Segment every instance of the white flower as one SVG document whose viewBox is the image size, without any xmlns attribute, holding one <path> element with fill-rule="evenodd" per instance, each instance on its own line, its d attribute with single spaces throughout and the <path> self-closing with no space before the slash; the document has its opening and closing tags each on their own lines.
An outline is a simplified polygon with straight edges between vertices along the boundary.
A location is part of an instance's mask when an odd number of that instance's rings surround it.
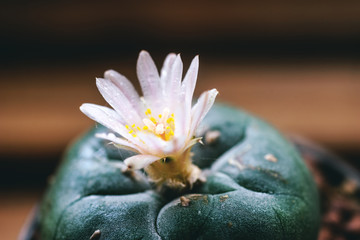
<svg viewBox="0 0 360 240">
<path fill-rule="evenodd" d="M 200 141 L 200 138 L 195 138 L 195 131 L 213 104 L 218 92 L 215 88 L 205 92 L 201 95 L 196 104 L 192 107 L 192 100 L 197 78 L 199 61 L 197 55 L 193 60 L 182 82 L 183 66 L 180 55 L 170 54 L 165 59 L 160 76 L 154 63 L 148 52 L 141 50 L 137 64 L 137 73 L 144 97 L 140 97 L 128 79 L 115 71 L 109 70 L 105 72 L 104 78 L 96 78 L 96 84 L 101 94 L 113 109 L 107 107 L 86 103 L 81 106 L 80 110 L 89 117 L 110 129 L 122 137 L 118 137 L 112 133 L 97 134 L 97 137 L 109 140 L 119 147 L 130 149 L 139 154 L 128 158 L 123 162 L 131 169 L 138 169 L 145 168 L 150 177 L 156 182 L 161 183 L 165 182 L 169 185 L 192 185 L 199 177 L 200 170 L 192 164 L 190 150 L 193 145 Z"/>
</svg>

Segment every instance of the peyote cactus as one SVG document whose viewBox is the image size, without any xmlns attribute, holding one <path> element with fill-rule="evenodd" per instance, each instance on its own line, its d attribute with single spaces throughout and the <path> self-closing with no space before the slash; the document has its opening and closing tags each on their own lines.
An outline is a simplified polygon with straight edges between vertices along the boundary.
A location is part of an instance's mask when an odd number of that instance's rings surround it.
<svg viewBox="0 0 360 240">
<path fill-rule="evenodd" d="M 43 202 L 41 212 L 41 239 L 88 239 L 94 234 L 93 239 L 272 239 L 316 239 L 319 219 L 318 197 L 314 183 L 301 158 L 291 145 L 274 129 L 262 121 L 243 112 L 224 105 L 215 105 L 202 123 L 204 144 L 193 147 L 193 163 L 205 170 L 206 181 L 193 188 L 190 192 L 177 196 L 170 193 L 170 197 L 156 191 L 142 172 L 124 173 L 116 166 L 117 161 L 124 159 L 134 153 L 128 151 L 111 148 L 106 141 L 93 137 L 95 133 L 104 131 L 103 127 L 94 128 L 69 149 Z"/>
<path fill-rule="evenodd" d="M 97 79 L 98 89 L 113 109 L 93 104 L 83 104 L 80 108 L 86 115 L 108 128 L 100 126 L 90 131 L 69 149 L 42 203 L 39 219 L 39 230 L 41 239 L 105 239 L 109 240 L 130 239 L 316 239 L 319 215 L 317 191 L 310 175 L 297 152 L 279 133 L 264 122 L 241 111 L 224 105 L 216 105 L 210 111 L 218 91 L 214 89 L 204 92 L 195 105 L 191 107 L 198 69 L 198 57 L 194 58 L 182 82 L 182 62 L 179 55 L 169 54 L 165 61 L 160 76 L 148 52 L 142 51 L 139 56 L 137 71 L 144 97 L 140 97 L 130 82 L 123 75 L 111 70 L 107 71 L 104 78 Z"/>
</svg>

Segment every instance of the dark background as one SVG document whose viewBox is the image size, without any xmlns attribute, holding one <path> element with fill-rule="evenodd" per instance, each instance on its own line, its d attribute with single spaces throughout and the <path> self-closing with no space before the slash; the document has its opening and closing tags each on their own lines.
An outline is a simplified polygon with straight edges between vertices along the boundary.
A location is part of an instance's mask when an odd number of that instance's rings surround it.
<svg viewBox="0 0 360 240">
<path fill-rule="evenodd" d="M 84 102 L 105 104 L 95 87 L 95 77 L 101 77 L 104 71 L 110 68 L 115 69 L 128 77 L 138 87 L 135 68 L 138 53 L 143 49 L 148 50 L 159 68 L 168 52 L 182 53 L 185 70 L 194 56 L 200 54 L 200 71 L 196 93 L 215 87 L 220 93 L 218 100 L 243 108 L 269 121 L 287 134 L 299 135 L 321 144 L 338 154 L 355 167 L 360 167 L 360 1 L 308 1 L 262 0 L 248 1 L 81 1 L 72 1 L 1 1 L 0 8 L 0 186 L 2 196 L 0 228 L 10 233 L 5 239 L 14 238 L 30 209 L 44 190 L 48 176 L 53 172 L 60 159 L 62 153 L 71 140 L 94 124 L 77 109 Z"/>
</svg>

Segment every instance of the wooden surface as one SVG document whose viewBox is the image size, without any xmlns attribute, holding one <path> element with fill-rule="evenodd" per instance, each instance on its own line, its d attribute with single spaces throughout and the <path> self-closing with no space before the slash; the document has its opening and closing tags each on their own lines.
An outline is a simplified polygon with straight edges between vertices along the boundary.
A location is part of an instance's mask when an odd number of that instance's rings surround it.
<svg viewBox="0 0 360 240">
<path fill-rule="evenodd" d="M 299 134 L 336 149 L 359 149 L 360 141 L 360 65 L 342 64 L 322 64 L 318 63 L 298 64 L 275 64 L 271 65 L 259 64 L 231 63 L 227 64 L 210 62 L 200 60 L 200 73 L 196 92 L 197 96 L 206 89 L 217 88 L 220 93 L 217 101 L 226 102 L 249 111 L 269 121 L 284 131 Z M 106 64 L 100 65 L 58 68 L 50 67 L 44 69 L 24 69 L 4 71 L 1 74 L 3 80 L 0 90 L 0 155 L 43 155 L 61 151 L 74 137 L 84 131 L 94 123 L 79 111 L 79 106 L 85 102 L 106 104 L 95 87 L 95 76 L 101 76 Z M 136 85 L 135 68 L 135 62 L 129 63 L 108 63 L 110 67 L 118 66 L 119 71 L 126 74 Z"/>
</svg>

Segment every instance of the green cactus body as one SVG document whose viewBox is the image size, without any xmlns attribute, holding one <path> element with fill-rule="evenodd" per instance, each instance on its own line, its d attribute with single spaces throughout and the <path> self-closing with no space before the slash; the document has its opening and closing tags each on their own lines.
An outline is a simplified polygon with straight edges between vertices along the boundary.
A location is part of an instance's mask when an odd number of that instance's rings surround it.
<svg viewBox="0 0 360 240">
<path fill-rule="evenodd" d="M 157 192 L 141 171 L 131 175 L 125 174 L 115 166 L 117 162 L 131 155 L 129 151 L 112 148 L 104 141 L 95 137 L 94 133 L 107 131 L 102 127 L 95 128 L 74 144 L 68 151 L 42 203 L 40 215 L 40 239 L 91 239 L 134 239 L 316 239 L 319 219 L 318 197 L 315 185 L 301 158 L 290 143 L 285 140 L 277 131 L 262 121 L 246 113 L 227 106 L 218 104 L 214 106 L 201 124 L 203 136 L 210 132 L 220 132 L 212 139 L 204 137 L 204 145 L 198 144 L 193 147 L 193 163 L 200 167 L 206 175 L 206 181 L 184 195 L 181 202 L 179 196 L 170 197 Z M 92 234 L 99 229 L 98 234 Z"/>
</svg>

